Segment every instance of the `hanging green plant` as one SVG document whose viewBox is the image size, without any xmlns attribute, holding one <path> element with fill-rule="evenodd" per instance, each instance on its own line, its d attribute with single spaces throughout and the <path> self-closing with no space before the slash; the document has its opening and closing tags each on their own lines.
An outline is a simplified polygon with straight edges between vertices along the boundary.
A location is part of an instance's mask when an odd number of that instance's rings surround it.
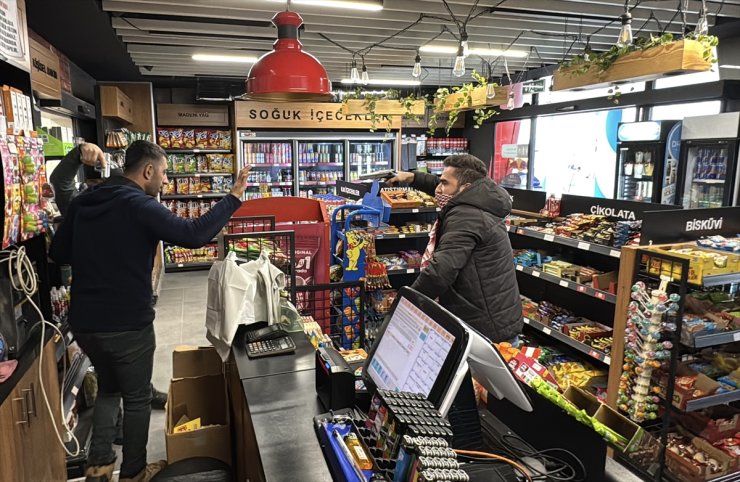
<svg viewBox="0 0 740 482">
<path fill-rule="evenodd" d="M 461 112 L 473 109 L 474 128 L 478 128 L 486 121 L 498 113 L 490 104 L 491 100 L 486 98 L 487 79 L 474 71 L 472 75 L 476 83 L 465 83 L 461 86 L 456 86 L 451 89 L 441 88 L 436 91 L 433 112 L 429 119 L 428 130 L 431 136 L 437 126 L 438 116 L 443 112 L 447 112 L 448 118 L 445 127 L 445 131 L 448 136 L 452 127 L 457 121 Z M 497 97 L 505 98 L 506 92 L 494 84 L 498 90 Z"/>
<path fill-rule="evenodd" d="M 378 124 L 385 124 L 387 132 L 391 130 L 393 122 L 391 116 L 398 115 L 418 120 L 424 114 L 426 107 L 426 99 L 412 94 L 401 99 L 399 90 L 390 89 L 381 94 L 372 94 L 358 87 L 355 91 L 344 94 L 342 101 L 342 110 L 345 115 L 365 115 L 371 124 L 371 132 L 376 130 Z"/>
</svg>

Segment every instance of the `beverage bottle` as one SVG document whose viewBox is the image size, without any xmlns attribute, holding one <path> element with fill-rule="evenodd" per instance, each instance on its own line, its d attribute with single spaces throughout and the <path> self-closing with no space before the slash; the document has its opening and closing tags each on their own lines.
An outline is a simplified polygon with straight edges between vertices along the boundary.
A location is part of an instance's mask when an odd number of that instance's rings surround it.
<svg viewBox="0 0 740 482">
<path fill-rule="evenodd" d="M 718 168 L 717 179 L 725 180 L 726 176 L 727 162 L 727 158 L 726 149 L 721 149 L 718 158 Z"/>
<path fill-rule="evenodd" d="M 711 149 L 705 159 L 708 158 L 708 161 L 704 161 L 707 165 L 706 172 L 706 179 L 716 179 L 717 177 L 718 162 L 717 153 L 715 149 Z"/>
</svg>

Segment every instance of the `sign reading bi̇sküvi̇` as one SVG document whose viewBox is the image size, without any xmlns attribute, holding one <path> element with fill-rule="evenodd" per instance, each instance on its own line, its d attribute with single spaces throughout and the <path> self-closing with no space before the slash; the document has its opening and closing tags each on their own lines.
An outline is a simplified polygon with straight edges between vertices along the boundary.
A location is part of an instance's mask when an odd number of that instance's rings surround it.
<svg viewBox="0 0 740 482">
<path fill-rule="evenodd" d="M 281 103 L 242 101 L 234 102 L 235 109 L 236 125 L 237 129 L 274 128 L 329 129 L 369 129 L 373 127 L 372 116 L 368 114 L 343 114 L 341 103 L 307 103 L 303 102 Z M 401 116 L 384 116 L 377 116 L 374 126 L 376 130 L 381 131 L 387 128 L 396 129 L 401 128 Z"/>
<path fill-rule="evenodd" d="M 701 209 L 681 209 L 669 211 L 651 212 L 645 212 L 641 234 L 641 245 L 672 243 L 697 240 L 703 237 L 718 235 L 728 237 L 734 237 L 740 230 L 740 207 L 725 207 L 721 208 Z"/>
</svg>

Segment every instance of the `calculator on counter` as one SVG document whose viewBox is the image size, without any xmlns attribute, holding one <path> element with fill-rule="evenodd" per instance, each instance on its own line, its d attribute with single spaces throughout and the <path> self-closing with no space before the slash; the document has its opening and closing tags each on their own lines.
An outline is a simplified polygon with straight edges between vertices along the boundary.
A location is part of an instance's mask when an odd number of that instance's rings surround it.
<svg viewBox="0 0 740 482">
<path fill-rule="evenodd" d="M 247 332 L 246 342 L 247 354 L 249 358 L 256 358 L 291 353 L 295 352 L 296 347 L 294 342 L 290 336 L 285 331 L 278 329 L 275 325 L 258 330 Z"/>
</svg>

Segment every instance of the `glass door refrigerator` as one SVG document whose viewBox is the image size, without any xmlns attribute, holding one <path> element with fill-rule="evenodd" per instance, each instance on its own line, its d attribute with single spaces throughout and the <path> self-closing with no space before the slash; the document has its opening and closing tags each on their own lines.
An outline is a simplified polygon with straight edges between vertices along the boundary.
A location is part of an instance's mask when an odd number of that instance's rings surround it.
<svg viewBox="0 0 740 482">
<path fill-rule="evenodd" d="M 245 200 L 263 197 L 295 196 L 294 181 L 294 142 L 288 137 L 274 136 L 269 133 L 260 133 L 249 131 L 239 131 L 238 162 L 240 170 L 245 165 L 252 165 L 245 194 Z"/>
<path fill-rule="evenodd" d="M 660 203 L 662 190 L 663 168 L 668 134 L 677 121 L 648 121 L 642 122 L 619 123 L 617 135 L 617 156 L 615 192 L 614 198 L 620 200 Z"/>
<path fill-rule="evenodd" d="M 346 141 L 338 138 L 334 134 L 330 138 L 318 135 L 307 138 L 301 137 L 297 139 L 298 195 L 304 197 L 316 194 L 334 194 L 337 180 L 345 180 L 345 163 Z"/>
<path fill-rule="evenodd" d="M 740 111 L 709 116 L 690 117 L 684 118 L 682 130 L 681 163 L 682 169 L 679 184 L 680 201 L 685 208 L 709 208 L 738 205 L 738 181 L 737 177 L 738 145 L 740 133 Z"/>
<path fill-rule="evenodd" d="M 355 181 L 362 175 L 380 171 L 393 169 L 397 166 L 395 162 L 396 142 L 397 137 L 395 133 L 386 133 L 371 135 L 366 134 L 350 137 L 348 142 L 349 176 L 349 181 Z"/>
</svg>

